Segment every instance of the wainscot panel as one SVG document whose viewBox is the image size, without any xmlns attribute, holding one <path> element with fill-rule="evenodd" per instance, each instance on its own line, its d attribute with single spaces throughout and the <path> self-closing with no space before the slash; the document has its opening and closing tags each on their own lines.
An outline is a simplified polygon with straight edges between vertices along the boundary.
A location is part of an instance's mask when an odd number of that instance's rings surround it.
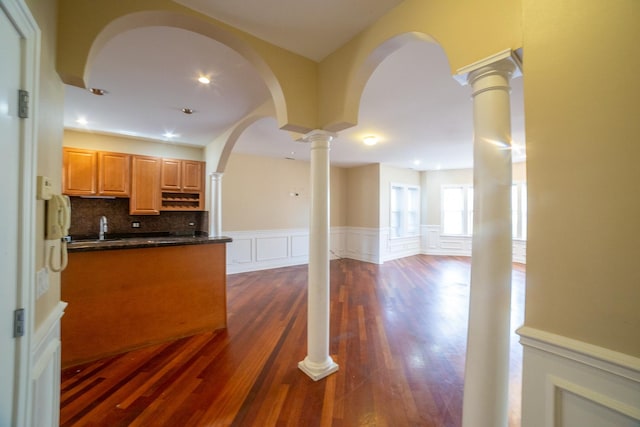
<svg viewBox="0 0 640 427">
<path fill-rule="evenodd" d="M 471 256 L 472 246 L 472 236 L 455 236 L 442 234 L 440 225 L 421 225 L 421 232 L 422 236 L 421 245 L 421 253 L 431 255 L 462 256 Z M 526 240 L 513 240 L 512 245 L 512 258 L 514 262 L 526 264 Z"/>
<path fill-rule="evenodd" d="M 60 321 L 67 303 L 60 302 L 55 309 L 47 318 L 34 335 L 33 348 L 31 360 L 33 361 L 32 372 L 32 395 L 30 400 L 33 406 L 30 408 L 32 425 L 37 426 L 46 426 L 55 427 L 59 425 L 60 384 L 61 357 Z"/>
<path fill-rule="evenodd" d="M 525 326 L 517 330 L 523 347 L 523 392 L 522 427 L 640 427 L 640 359 L 603 348 Z"/>
</svg>

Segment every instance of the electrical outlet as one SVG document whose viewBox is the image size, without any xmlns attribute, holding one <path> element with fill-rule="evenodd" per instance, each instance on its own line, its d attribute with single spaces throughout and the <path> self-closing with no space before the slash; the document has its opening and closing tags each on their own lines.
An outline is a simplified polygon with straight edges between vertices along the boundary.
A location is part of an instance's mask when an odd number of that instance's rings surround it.
<svg viewBox="0 0 640 427">
<path fill-rule="evenodd" d="M 134 228 L 140 228 L 140 222 L 138 221 L 134 221 L 131 223 L 131 227 Z"/>
</svg>

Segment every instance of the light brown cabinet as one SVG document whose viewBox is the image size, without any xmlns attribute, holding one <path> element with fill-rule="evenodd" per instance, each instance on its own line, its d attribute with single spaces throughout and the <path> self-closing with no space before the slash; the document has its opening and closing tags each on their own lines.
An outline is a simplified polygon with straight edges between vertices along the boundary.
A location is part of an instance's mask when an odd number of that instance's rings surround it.
<svg viewBox="0 0 640 427">
<path fill-rule="evenodd" d="M 130 170 L 131 156 L 127 154 L 106 152 L 98 152 L 98 195 L 121 197 L 129 197 L 130 193 Z"/>
<path fill-rule="evenodd" d="M 203 191 L 204 177 L 204 162 L 188 160 L 162 159 L 161 186 L 163 190 L 179 192 L 198 192 Z"/>
<path fill-rule="evenodd" d="M 172 159 L 63 147 L 63 190 L 65 194 L 73 196 L 95 196 L 130 197 L 130 215 L 159 215 L 161 211 L 204 211 L 205 163 L 200 161 Z"/>
<path fill-rule="evenodd" d="M 128 154 L 105 152 L 65 147 L 63 151 L 63 192 L 68 195 L 83 196 L 97 196 L 130 197 L 130 158 Z"/>
<path fill-rule="evenodd" d="M 162 210 L 169 211 L 196 210 L 203 210 L 204 206 L 204 162 L 188 160 L 162 159 L 161 176 L 162 202 Z"/>
<path fill-rule="evenodd" d="M 89 150 L 70 148 L 64 147 L 63 152 L 63 193 L 69 195 L 97 195 L 97 173 L 98 169 L 97 156 L 97 152 Z"/>
<path fill-rule="evenodd" d="M 160 174 L 161 158 L 145 156 L 133 156 L 132 161 L 132 179 L 130 205 L 130 215 L 160 215 Z"/>
</svg>

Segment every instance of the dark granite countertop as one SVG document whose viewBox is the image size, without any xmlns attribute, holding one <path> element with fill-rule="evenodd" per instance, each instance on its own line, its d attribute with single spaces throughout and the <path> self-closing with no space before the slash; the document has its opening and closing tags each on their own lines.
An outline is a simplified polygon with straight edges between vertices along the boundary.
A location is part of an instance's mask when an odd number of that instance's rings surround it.
<svg viewBox="0 0 640 427">
<path fill-rule="evenodd" d="M 73 238 L 67 247 L 69 253 L 107 250 L 145 248 L 169 246 L 194 245 L 206 244 L 227 243 L 232 241 L 231 237 L 219 236 L 211 237 L 204 235 L 152 235 L 148 236 L 136 235 L 129 235 L 127 236 L 109 236 L 104 240 L 100 241 L 97 237 L 91 237 L 83 236 L 80 238 Z"/>
</svg>

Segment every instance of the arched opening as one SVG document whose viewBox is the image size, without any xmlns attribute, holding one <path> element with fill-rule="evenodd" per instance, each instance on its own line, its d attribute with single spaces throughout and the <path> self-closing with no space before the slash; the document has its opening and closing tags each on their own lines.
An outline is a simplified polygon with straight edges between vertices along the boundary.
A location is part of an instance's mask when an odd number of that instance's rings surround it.
<svg viewBox="0 0 640 427">
<path fill-rule="evenodd" d="M 286 103 L 281 86 L 274 74 L 260 55 L 253 50 L 249 45 L 223 29 L 194 17 L 170 12 L 158 11 L 147 11 L 134 13 L 117 18 L 106 26 L 97 36 L 92 45 L 85 63 L 83 81 L 84 85 L 90 87 L 95 77 L 96 64 L 103 50 L 108 44 L 112 43 L 114 38 L 136 31 L 140 34 L 144 34 L 144 28 L 153 31 L 158 28 L 171 29 L 173 34 L 183 34 L 182 40 L 189 44 L 181 48 L 185 50 L 193 50 L 191 43 L 197 41 L 199 34 L 201 44 L 208 43 L 209 51 L 201 52 L 202 58 L 210 57 L 222 51 L 228 56 L 237 55 L 231 62 L 238 64 L 244 62 L 251 65 L 253 70 L 266 86 L 272 100 L 279 123 L 287 124 L 287 110 Z M 254 78 L 249 79 L 245 76 L 241 76 L 249 85 Z M 153 52 L 153 50 L 146 50 L 145 56 Z M 251 107 L 256 108 L 264 99 Z M 169 37 L 171 44 L 175 43 L 173 38 Z M 162 51 L 166 51 L 167 46 L 163 45 Z M 174 60 L 168 55 L 167 61 Z M 190 42 L 184 34 L 189 34 Z M 208 42 L 202 41 L 208 38 Z"/>
<path fill-rule="evenodd" d="M 427 253 L 442 255 L 471 255 L 474 174 L 473 169 L 473 141 L 474 137 L 473 111 L 469 88 L 461 86 L 452 78 L 445 54 L 439 46 L 411 36 L 391 39 L 372 53 L 372 58 L 364 62 L 359 72 L 361 76 L 368 76 L 365 83 L 353 78 L 348 103 L 359 101 L 356 125 L 341 132 L 340 139 L 345 145 L 361 143 L 364 135 L 378 135 L 378 144 L 371 148 L 372 158 L 385 158 L 379 166 L 379 199 L 372 202 L 368 209 L 379 212 L 376 226 L 381 230 L 378 251 L 380 261 L 402 257 L 407 246 L 423 247 Z M 526 235 L 526 178 L 524 148 L 524 118 L 522 96 L 522 80 L 512 80 L 511 110 L 514 169 L 514 203 L 513 207 L 514 237 L 513 248 L 515 261 L 524 262 L 524 250 Z M 522 353 L 515 331 L 524 321 L 524 265 L 515 265 L 513 271 L 514 276 L 511 308 L 510 347 L 510 416 L 517 421 L 519 415 Z M 405 195 L 394 195 L 394 188 L 420 187 L 422 212 L 419 232 L 400 234 L 395 229 L 406 231 L 408 227 L 402 223 L 408 213 L 393 205 Z M 445 189 L 459 191 L 460 207 L 448 212 L 445 203 Z M 456 339 L 453 333 L 433 345 L 440 350 Z M 467 318 L 459 326 L 457 339 L 467 340 Z M 436 318 L 424 322 L 425 328 L 439 330 Z M 445 226 L 449 215 L 458 215 L 459 221 L 452 221 L 455 227 Z M 458 378 L 462 380 L 464 360 L 459 360 Z M 468 276 L 464 282 L 468 293 L 470 281 Z M 454 303 L 443 301 L 444 306 L 458 306 Z M 334 153 L 341 149 L 339 142 L 333 149 Z M 453 326 L 449 320 L 448 327 L 451 333 Z M 437 342 L 437 334 L 429 337 Z M 348 224 L 355 226 L 371 226 L 363 224 Z M 360 158 L 366 164 L 366 154 Z"/>
</svg>

